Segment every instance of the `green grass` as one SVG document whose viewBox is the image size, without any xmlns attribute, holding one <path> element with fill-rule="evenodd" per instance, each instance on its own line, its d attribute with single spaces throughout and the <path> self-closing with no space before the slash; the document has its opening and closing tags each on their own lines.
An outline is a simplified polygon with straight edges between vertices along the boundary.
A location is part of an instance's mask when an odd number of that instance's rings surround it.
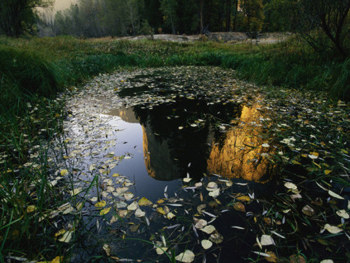
<svg viewBox="0 0 350 263">
<path fill-rule="evenodd" d="M 78 86 L 88 79 L 101 73 L 113 72 L 122 68 L 194 65 L 216 66 L 235 69 L 237 77 L 262 85 L 281 86 L 295 89 L 325 91 L 335 100 L 350 100 L 350 59 L 339 61 L 322 58 L 302 42 L 296 38 L 284 43 L 266 45 L 242 44 L 233 45 L 209 42 L 187 43 L 182 44 L 148 40 L 136 41 L 123 41 L 107 39 L 97 40 L 80 40 L 70 37 L 13 39 L 0 38 L 0 172 L 0 197 L 2 205 L 0 209 L 0 262 L 5 262 L 4 256 L 14 252 L 29 258 L 49 258 L 62 249 L 53 238 L 52 226 L 48 220 L 39 220 L 45 213 L 61 204 L 65 198 L 47 183 L 48 177 L 55 169 L 48 164 L 48 148 L 46 142 L 61 132 L 64 116 L 64 101 L 56 100 L 57 93 L 73 86 Z M 36 209 L 31 211 L 28 207 Z"/>
</svg>

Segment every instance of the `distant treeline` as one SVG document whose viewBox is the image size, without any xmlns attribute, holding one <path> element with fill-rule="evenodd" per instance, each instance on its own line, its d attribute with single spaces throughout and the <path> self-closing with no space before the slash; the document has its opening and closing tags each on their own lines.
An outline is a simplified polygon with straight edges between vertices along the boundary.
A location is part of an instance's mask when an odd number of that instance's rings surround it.
<svg viewBox="0 0 350 263">
<path fill-rule="evenodd" d="M 56 13 L 53 21 L 47 22 L 47 26 L 51 27 L 55 35 L 72 35 L 80 37 L 94 37 L 135 35 L 161 33 L 184 34 L 204 34 L 209 32 L 238 31 L 248 32 L 269 31 L 291 31 L 293 23 L 293 14 L 288 11 L 290 3 L 282 0 L 78 0 L 77 4 L 73 4 L 67 9 Z"/>
</svg>

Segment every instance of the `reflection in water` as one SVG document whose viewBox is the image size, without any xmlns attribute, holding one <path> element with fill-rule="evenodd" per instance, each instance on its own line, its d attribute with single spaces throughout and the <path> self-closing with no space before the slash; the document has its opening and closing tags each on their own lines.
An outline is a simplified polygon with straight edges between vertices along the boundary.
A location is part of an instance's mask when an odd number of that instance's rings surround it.
<svg viewBox="0 0 350 263">
<path fill-rule="evenodd" d="M 260 182 L 266 182 L 272 178 L 274 167 L 267 157 L 273 151 L 274 147 L 263 147 L 264 142 L 262 138 L 263 128 L 259 123 L 259 119 L 263 117 L 257 109 L 259 105 L 255 105 L 250 107 L 244 106 L 241 113 L 240 122 L 236 128 L 227 131 L 225 140 L 220 144 L 213 142 L 212 149 L 207 162 L 208 164 L 208 172 L 211 174 L 215 173 L 231 179 L 234 178 L 240 178 L 251 181 Z"/>
<path fill-rule="evenodd" d="M 141 122 L 143 134 L 143 148 L 145 160 L 145 165 L 149 175 L 155 179 L 168 181 L 186 177 L 188 173 L 192 178 L 200 179 L 204 173 L 211 174 L 215 173 L 227 178 L 240 178 L 257 182 L 265 182 L 272 178 L 273 167 L 267 157 L 268 151 L 272 151 L 273 147 L 261 147 L 264 142 L 262 138 L 263 128 L 259 123 L 262 114 L 257 110 L 258 104 L 250 107 L 233 103 L 221 104 L 209 104 L 205 100 L 181 99 L 177 98 L 175 102 L 161 105 L 151 108 L 137 106 L 132 109 L 122 109 L 109 113 L 119 115 L 124 121 L 133 122 Z M 220 123 L 231 123 L 225 126 Z"/>
</svg>

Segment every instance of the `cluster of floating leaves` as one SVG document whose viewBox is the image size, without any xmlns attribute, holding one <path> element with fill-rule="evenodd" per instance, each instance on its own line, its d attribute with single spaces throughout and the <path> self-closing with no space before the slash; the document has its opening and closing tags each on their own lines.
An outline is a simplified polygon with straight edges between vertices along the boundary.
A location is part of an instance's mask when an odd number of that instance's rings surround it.
<svg viewBox="0 0 350 263">
<path fill-rule="evenodd" d="M 232 230 L 244 232 L 251 229 L 257 236 L 250 246 L 256 246 L 248 256 L 264 257 L 268 262 L 275 262 L 290 255 L 292 259 L 296 257 L 295 248 L 306 253 L 310 251 L 321 260 L 327 257 L 312 244 L 321 244 L 331 252 L 337 253 L 336 244 L 345 244 L 349 238 L 348 220 L 350 207 L 346 195 L 348 179 L 349 152 L 347 141 L 349 134 L 349 107 L 342 102 L 332 106 L 326 99 L 287 90 L 270 91 L 233 79 L 233 72 L 219 70 L 215 68 L 183 68 L 152 69 L 99 76 L 85 86 L 84 90 L 71 92 L 67 105 L 69 115 L 65 123 L 65 137 L 57 139 L 57 149 L 63 145 L 66 150 L 61 156 L 54 156 L 60 168 L 51 182 L 54 186 L 63 178 L 69 179 L 74 188 L 65 188 L 66 193 L 73 197 L 73 201 L 52 212 L 51 216 L 80 214 L 87 219 L 79 224 L 88 223 L 92 230 L 84 235 L 103 240 L 102 248 L 106 256 L 112 259 L 126 261 L 131 258 L 119 258 L 123 248 L 119 241 L 126 242 L 136 237 L 151 243 L 154 250 L 149 252 L 154 258 L 174 255 L 179 262 L 189 262 L 214 256 L 220 262 L 219 252 L 229 236 L 219 230 L 218 223 L 225 214 L 243 216 L 242 225 L 228 225 Z M 250 104 L 257 100 L 262 104 L 260 111 L 270 112 L 270 119 L 259 119 L 270 131 L 270 139 L 262 144 L 262 148 L 278 147 L 279 152 L 270 157 L 272 162 L 283 163 L 286 167 L 280 179 L 284 181 L 271 199 L 259 199 L 249 187 L 247 182 L 241 183 L 215 176 L 204 176 L 201 181 L 192 181 L 190 175 L 183 179 L 184 187 L 171 194 L 164 188 L 164 197 L 152 203 L 148 198 L 135 196 L 130 189 L 134 183 L 126 175 L 114 174 L 111 170 L 130 155 L 116 156 L 111 148 L 118 146 L 118 127 L 113 126 L 110 121 L 113 116 L 104 115 L 108 110 L 125 105 L 129 107 L 139 106 L 149 109 L 165 103 L 171 103 L 180 96 L 189 99 L 205 98 L 207 102 L 223 104 L 231 101 Z M 57 223 L 57 240 L 70 243 L 79 228 L 76 217 L 62 223 Z M 152 87 L 155 75 L 158 81 L 164 83 L 164 87 Z M 265 99 L 252 97 L 263 93 L 267 94 Z M 347 247 L 340 247 L 341 253 L 347 253 Z M 237 191 L 235 186 L 246 187 Z M 192 124 L 200 125 L 200 120 Z M 218 126 L 227 127 L 223 123 Z M 295 250 L 287 248 L 293 246 Z"/>
</svg>

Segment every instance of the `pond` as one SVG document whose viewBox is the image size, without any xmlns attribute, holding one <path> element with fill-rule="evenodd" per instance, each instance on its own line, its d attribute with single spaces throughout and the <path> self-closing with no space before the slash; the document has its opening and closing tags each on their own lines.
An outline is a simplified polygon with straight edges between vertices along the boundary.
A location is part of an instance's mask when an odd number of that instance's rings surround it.
<svg viewBox="0 0 350 263">
<path fill-rule="evenodd" d="M 234 72 L 211 67 L 180 67 L 176 68 L 146 69 L 98 76 L 82 89 L 66 94 L 68 115 L 64 125 L 64 137 L 57 138 L 56 147 L 64 149 L 64 153 L 53 156 L 61 169 L 57 171 L 53 184 L 65 184 L 64 190 L 71 198 L 71 202 L 63 205 L 60 210 L 66 217 L 56 226 L 69 231 L 57 237 L 64 243 L 75 242 L 72 261 L 98 260 L 103 261 L 168 262 L 171 258 L 184 262 L 246 262 L 252 253 L 256 238 L 253 230 L 255 217 L 263 211 L 263 205 L 259 200 L 273 194 L 275 190 L 274 178 L 278 170 L 271 156 L 277 154 L 277 147 L 272 144 L 268 134 L 269 124 L 269 108 L 263 104 L 260 90 L 253 85 L 234 79 Z"/>
</svg>

